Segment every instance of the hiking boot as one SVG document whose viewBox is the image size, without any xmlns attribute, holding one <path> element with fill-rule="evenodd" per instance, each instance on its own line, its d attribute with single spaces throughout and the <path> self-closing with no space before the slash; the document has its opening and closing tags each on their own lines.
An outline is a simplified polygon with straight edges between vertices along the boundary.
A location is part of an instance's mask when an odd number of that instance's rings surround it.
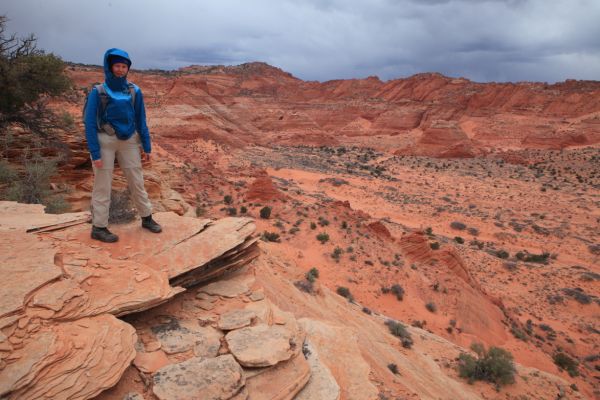
<svg viewBox="0 0 600 400">
<path fill-rule="evenodd" d="M 153 220 L 152 215 L 150 215 L 146 217 L 142 217 L 142 227 L 149 230 L 154 233 L 160 233 L 162 230 L 161 226 L 155 221 Z"/>
<path fill-rule="evenodd" d="M 110 232 L 106 227 L 102 228 L 94 226 L 92 227 L 91 238 L 94 239 L 108 243 L 113 243 L 118 241 L 118 237 L 117 235 Z"/>
</svg>

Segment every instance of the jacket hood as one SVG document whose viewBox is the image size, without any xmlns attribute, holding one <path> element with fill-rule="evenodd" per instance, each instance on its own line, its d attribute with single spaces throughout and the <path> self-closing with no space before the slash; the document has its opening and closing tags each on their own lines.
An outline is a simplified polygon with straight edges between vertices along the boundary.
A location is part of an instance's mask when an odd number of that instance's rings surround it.
<svg viewBox="0 0 600 400">
<path fill-rule="evenodd" d="M 128 83 L 126 77 L 119 78 L 114 75 L 111 70 L 109 60 L 111 56 L 118 56 L 124 58 L 128 61 L 128 66 L 131 67 L 131 60 L 127 52 L 123 50 L 116 48 L 111 48 L 105 52 L 104 57 L 104 62 L 103 64 L 105 77 L 105 81 L 108 87 L 112 90 L 123 91 L 127 89 Z"/>
</svg>

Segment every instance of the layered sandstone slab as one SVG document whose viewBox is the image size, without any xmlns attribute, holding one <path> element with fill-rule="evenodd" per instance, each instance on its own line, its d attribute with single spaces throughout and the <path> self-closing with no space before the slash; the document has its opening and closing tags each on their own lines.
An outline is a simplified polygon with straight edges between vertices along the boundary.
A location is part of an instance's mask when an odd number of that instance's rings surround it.
<svg viewBox="0 0 600 400">
<path fill-rule="evenodd" d="M 91 216 L 89 212 L 85 212 L 61 214 L 45 214 L 44 210 L 45 206 L 38 204 L 24 204 L 6 201 L 0 201 L 0 231 L 13 231 L 17 230 L 29 232 L 58 229 L 70 226 L 84 223 L 90 220 Z"/>
<path fill-rule="evenodd" d="M 27 298 L 36 290 L 61 276 L 62 269 L 54 264 L 54 258 L 56 251 L 50 243 L 42 241 L 32 235 L 21 232 L 0 232 L 0 273 L 3 277 L 2 289 L 0 291 L 0 318 L 15 313 L 23 309 Z"/>
<path fill-rule="evenodd" d="M 56 323 L 24 338 L 20 348 L 13 351 L 9 357 L 13 360 L 0 371 L 0 397 L 12 400 L 43 399 L 53 400 L 68 399 L 87 399 L 116 384 L 124 371 L 135 357 L 134 345 L 137 339 L 134 328 L 110 315 L 106 314 L 90 318 L 83 318 L 77 321 Z"/>
<path fill-rule="evenodd" d="M 163 236 L 143 231 L 138 223 L 113 227 L 123 239 L 115 245 L 92 241 L 89 236 L 89 225 L 68 223 L 79 220 L 79 215 L 66 214 L 54 220 L 39 218 L 39 206 L 4 204 L 2 209 L 12 216 L 0 213 L 3 228 L 0 232 L 0 272 L 8 279 L 0 288 L 0 327 L 4 329 L 0 335 L 0 397 L 10 399 L 87 399 L 116 384 L 125 370 L 135 358 L 137 367 L 148 373 L 172 364 L 166 355 L 190 351 L 195 357 L 216 359 L 221 344 L 222 332 L 210 326 L 200 326 L 197 320 L 169 320 L 151 328 L 157 339 L 155 346 L 137 355 L 134 346 L 137 340 L 134 327 L 113 317 L 149 309 L 167 301 L 186 289 L 171 285 L 169 280 L 183 277 L 186 282 L 202 281 L 236 268 L 255 257 L 258 251 L 253 235 L 254 229 L 253 220 L 229 218 L 222 222 L 181 217 L 173 213 L 164 213 L 157 216 L 164 229 Z M 12 215 L 22 211 L 21 220 L 33 214 L 35 223 L 26 223 Z M 244 393 L 235 389 L 232 394 L 242 398 Z M 37 233 L 26 233 L 32 226 Z"/>
<path fill-rule="evenodd" d="M 247 377 L 246 386 L 249 393 L 249 398 L 256 400 L 290 400 L 295 399 L 298 392 L 304 388 L 311 376 L 311 370 L 309 365 L 302 353 L 298 353 L 292 359 L 278 363 L 272 367 L 265 368 L 260 371 L 253 371 L 252 376 Z M 318 396 L 313 399 L 323 399 Z"/>
</svg>

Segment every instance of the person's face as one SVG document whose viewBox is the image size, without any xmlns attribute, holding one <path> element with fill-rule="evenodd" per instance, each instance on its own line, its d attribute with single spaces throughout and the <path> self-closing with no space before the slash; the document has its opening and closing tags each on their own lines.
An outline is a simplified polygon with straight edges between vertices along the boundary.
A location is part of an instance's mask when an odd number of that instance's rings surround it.
<svg viewBox="0 0 600 400">
<path fill-rule="evenodd" d="M 127 76 L 128 68 L 127 64 L 123 63 L 116 63 L 112 65 L 112 72 L 115 76 L 119 78 Z"/>
</svg>

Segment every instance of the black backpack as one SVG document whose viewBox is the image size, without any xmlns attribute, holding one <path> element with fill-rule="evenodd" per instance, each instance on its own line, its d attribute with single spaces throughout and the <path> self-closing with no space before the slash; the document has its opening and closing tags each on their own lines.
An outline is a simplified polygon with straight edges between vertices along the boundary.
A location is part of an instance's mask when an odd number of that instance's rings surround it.
<svg viewBox="0 0 600 400">
<path fill-rule="evenodd" d="M 102 131 L 101 121 L 101 117 L 105 110 L 109 100 L 109 96 L 106 91 L 104 84 L 97 83 L 92 86 L 92 88 L 96 88 L 100 98 L 100 107 L 97 111 L 96 117 L 97 129 Z M 128 83 L 128 87 L 131 97 L 132 106 L 133 106 L 135 110 L 135 98 L 136 96 L 135 87 L 132 83 Z M 84 103 L 82 111 L 82 119 L 85 125 L 85 114 L 89 97 L 90 91 L 86 97 Z"/>
</svg>

